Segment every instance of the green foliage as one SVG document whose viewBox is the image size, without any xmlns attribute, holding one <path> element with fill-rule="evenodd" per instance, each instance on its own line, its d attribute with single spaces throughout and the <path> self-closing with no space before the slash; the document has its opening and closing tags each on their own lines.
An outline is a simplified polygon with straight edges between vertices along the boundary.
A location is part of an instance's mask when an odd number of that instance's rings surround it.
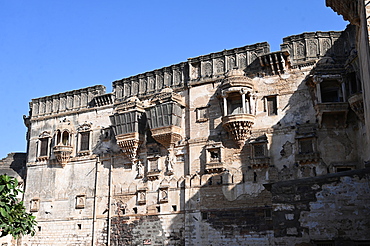
<svg viewBox="0 0 370 246">
<path fill-rule="evenodd" d="M 16 238 L 22 235 L 30 234 L 33 236 L 35 232 L 34 228 L 36 224 L 35 217 L 31 214 L 26 212 L 22 201 L 18 201 L 17 196 L 24 191 L 18 189 L 18 182 L 15 178 L 5 175 L 0 175 L 0 229 L 1 237 L 11 234 L 15 238 Z"/>
</svg>

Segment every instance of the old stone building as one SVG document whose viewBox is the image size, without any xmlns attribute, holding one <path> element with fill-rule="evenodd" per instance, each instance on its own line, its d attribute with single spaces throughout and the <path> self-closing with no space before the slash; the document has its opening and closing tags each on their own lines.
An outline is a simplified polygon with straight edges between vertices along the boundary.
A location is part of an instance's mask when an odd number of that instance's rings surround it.
<svg viewBox="0 0 370 246">
<path fill-rule="evenodd" d="M 113 93 L 107 93 L 104 86 L 99 85 L 34 99 L 30 102 L 30 111 L 24 122 L 28 128 L 27 175 L 24 200 L 28 210 L 37 216 L 38 224 L 35 237 L 26 236 L 18 241 L 22 245 L 370 245 L 370 167 L 370 101 L 366 96 L 370 95 L 368 17 L 366 1 L 345 1 L 327 0 L 327 4 L 352 23 L 342 32 L 320 32 L 304 33 L 284 38 L 280 51 L 271 52 L 268 43 L 260 43 L 191 58 L 187 61 L 113 82 Z"/>
</svg>

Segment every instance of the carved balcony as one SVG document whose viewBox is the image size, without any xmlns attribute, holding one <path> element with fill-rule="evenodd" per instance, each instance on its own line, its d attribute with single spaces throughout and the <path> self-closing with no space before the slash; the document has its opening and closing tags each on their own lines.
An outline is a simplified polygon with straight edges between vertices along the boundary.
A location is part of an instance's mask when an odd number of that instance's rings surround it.
<svg viewBox="0 0 370 246">
<path fill-rule="evenodd" d="M 148 180 L 152 181 L 154 180 L 158 180 L 161 172 L 161 170 L 157 169 L 153 169 L 155 170 L 151 170 L 147 172 L 147 176 Z"/>
<path fill-rule="evenodd" d="M 69 160 L 73 150 L 73 148 L 72 146 L 64 145 L 57 145 L 53 147 L 54 154 L 57 160 L 61 165 L 63 167 L 67 164 Z"/>
<path fill-rule="evenodd" d="M 315 105 L 316 113 L 318 119 L 319 127 L 322 127 L 324 121 L 327 121 L 327 126 L 340 127 L 345 127 L 347 118 L 348 110 L 348 103 L 346 102 L 328 102 L 324 103 L 319 103 Z"/>
<path fill-rule="evenodd" d="M 358 93 L 353 95 L 348 98 L 348 101 L 352 110 L 353 110 L 361 121 L 364 122 L 364 106 L 362 93 Z"/>
<path fill-rule="evenodd" d="M 145 121 L 146 121 L 144 113 L 143 104 L 138 98 L 132 97 L 123 102 L 117 104 L 115 110 L 115 114 L 110 116 L 110 118 L 112 125 L 112 129 L 115 135 L 116 140 L 124 155 L 129 158 L 132 164 L 136 161 L 137 157 L 137 153 L 139 148 L 143 141 L 143 134 L 145 127 Z"/>
<path fill-rule="evenodd" d="M 225 170 L 223 162 L 210 162 L 205 165 L 205 172 L 208 173 L 219 173 L 224 171 Z"/>
<path fill-rule="evenodd" d="M 309 153 L 300 153 L 296 154 L 295 159 L 299 164 L 307 164 L 318 163 L 320 159 L 320 156 L 318 152 L 313 152 Z"/>
<path fill-rule="evenodd" d="M 154 139 L 165 147 L 168 148 L 178 142 L 182 139 L 182 130 L 180 127 L 172 125 L 173 126 L 168 126 L 156 128 L 152 129 L 152 136 Z"/>
<path fill-rule="evenodd" d="M 136 160 L 137 152 L 139 148 L 143 141 L 140 137 L 140 134 L 137 132 L 131 132 L 133 133 L 121 134 L 116 136 L 117 143 L 121 149 L 124 155 L 130 159 L 132 163 Z"/>
<path fill-rule="evenodd" d="M 251 132 L 251 128 L 254 123 L 255 119 L 255 116 L 251 114 L 235 114 L 233 115 L 229 115 L 222 117 L 222 125 L 232 136 L 234 140 L 240 148 L 241 147 L 242 147 L 247 139 L 250 137 Z"/>
<path fill-rule="evenodd" d="M 270 158 L 268 157 L 256 157 L 251 160 L 251 166 L 253 169 L 268 168 L 270 165 Z"/>
<path fill-rule="evenodd" d="M 152 105 L 148 107 L 146 111 L 148 119 L 149 126 L 152 133 L 152 137 L 158 142 L 168 149 L 172 148 L 174 145 L 182 139 L 182 132 L 181 125 L 184 105 L 182 96 L 173 92 L 171 89 L 167 88 L 160 93 L 155 97 L 151 101 Z"/>
</svg>

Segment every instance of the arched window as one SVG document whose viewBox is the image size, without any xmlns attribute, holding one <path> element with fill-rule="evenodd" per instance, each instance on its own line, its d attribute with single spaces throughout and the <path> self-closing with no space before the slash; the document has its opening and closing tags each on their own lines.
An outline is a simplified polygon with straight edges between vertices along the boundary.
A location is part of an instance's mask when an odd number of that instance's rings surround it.
<svg viewBox="0 0 370 246">
<path fill-rule="evenodd" d="M 67 146 L 68 144 L 69 146 L 69 133 L 68 131 L 64 131 L 62 135 L 62 144 Z"/>
</svg>

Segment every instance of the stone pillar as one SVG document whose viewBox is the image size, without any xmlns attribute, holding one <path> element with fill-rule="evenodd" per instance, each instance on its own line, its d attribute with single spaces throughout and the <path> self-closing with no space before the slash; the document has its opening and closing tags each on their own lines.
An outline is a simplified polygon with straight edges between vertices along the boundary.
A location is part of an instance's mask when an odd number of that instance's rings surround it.
<svg viewBox="0 0 370 246">
<path fill-rule="evenodd" d="M 254 94 L 250 94 L 249 100 L 250 106 L 250 112 L 248 113 L 253 114 L 254 114 L 256 102 L 256 95 Z"/>
<path fill-rule="evenodd" d="M 246 99 L 245 94 L 246 96 L 246 91 L 242 90 L 240 91 L 241 95 L 242 99 L 241 98 L 242 102 L 242 110 L 243 114 L 247 113 L 246 110 Z"/>
<path fill-rule="evenodd" d="M 320 83 L 317 83 L 316 86 L 316 91 L 318 103 L 322 103 L 321 92 L 321 90 Z"/>
<path fill-rule="evenodd" d="M 343 102 L 346 102 L 347 101 L 347 97 L 346 92 L 345 83 L 342 82 L 341 85 L 342 92 L 343 98 Z"/>
<path fill-rule="evenodd" d="M 227 108 L 227 95 L 226 93 L 222 93 L 223 103 L 223 110 L 224 108 L 223 116 L 227 116 L 228 115 Z"/>
</svg>

